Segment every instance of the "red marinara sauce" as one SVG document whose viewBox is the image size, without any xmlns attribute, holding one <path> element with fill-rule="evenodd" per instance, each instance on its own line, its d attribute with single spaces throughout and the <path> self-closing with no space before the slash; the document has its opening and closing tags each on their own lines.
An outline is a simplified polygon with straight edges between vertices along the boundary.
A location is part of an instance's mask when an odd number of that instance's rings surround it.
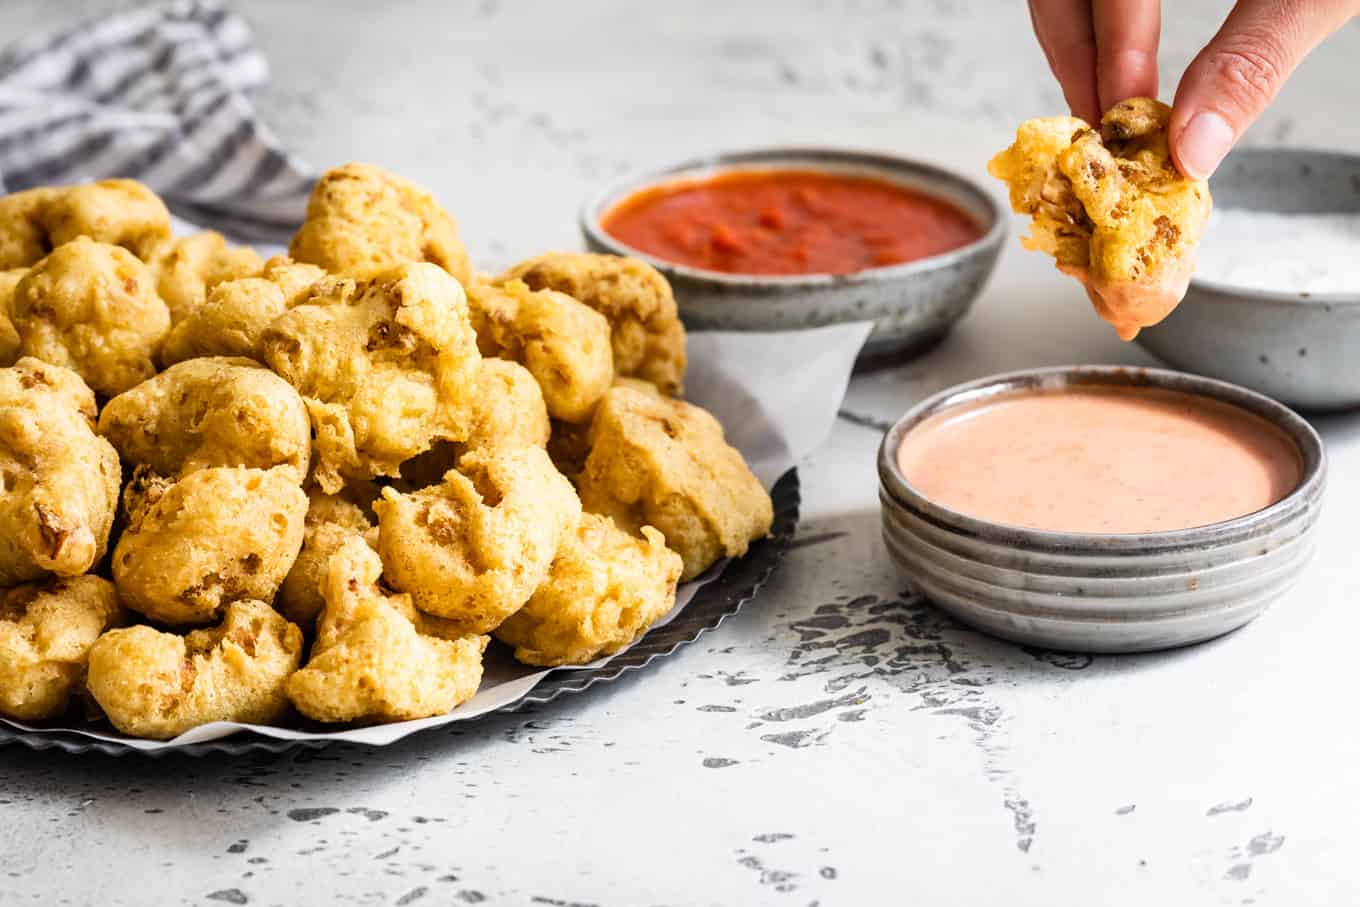
<svg viewBox="0 0 1360 907">
<path fill-rule="evenodd" d="M 602 220 L 603 230 L 627 245 L 664 260 L 706 270 L 749 275 L 845 274 L 917 260 L 958 248 L 982 237 L 984 230 L 967 214 L 945 200 L 880 179 L 834 173 L 791 170 L 730 171 L 707 179 L 658 185 L 633 193 L 609 210 Z"/>
</svg>

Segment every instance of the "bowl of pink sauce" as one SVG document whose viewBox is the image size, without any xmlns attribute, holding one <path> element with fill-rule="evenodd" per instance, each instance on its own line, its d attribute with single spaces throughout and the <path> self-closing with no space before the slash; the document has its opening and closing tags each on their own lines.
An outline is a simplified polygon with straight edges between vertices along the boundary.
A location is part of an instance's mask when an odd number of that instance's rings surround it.
<svg viewBox="0 0 1360 907">
<path fill-rule="evenodd" d="M 1236 385 L 1172 371 L 1099 366 L 1073 366 L 1008 373 L 948 389 L 916 405 L 886 434 L 878 458 L 884 539 L 890 554 L 916 590 L 955 617 L 986 632 L 1029 645 L 1088 652 L 1134 652 L 1185 645 L 1222 635 L 1251 621 L 1296 580 L 1310 559 L 1325 481 L 1326 459 L 1321 439 L 1307 422 L 1282 404 Z"/>
</svg>

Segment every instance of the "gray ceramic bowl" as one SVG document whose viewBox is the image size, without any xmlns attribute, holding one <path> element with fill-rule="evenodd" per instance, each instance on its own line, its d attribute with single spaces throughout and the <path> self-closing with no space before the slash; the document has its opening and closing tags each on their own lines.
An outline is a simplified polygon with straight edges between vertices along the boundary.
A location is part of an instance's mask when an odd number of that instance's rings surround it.
<svg viewBox="0 0 1360 907">
<path fill-rule="evenodd" d="M 992 634 L 1026 644 L 1065 650 L 1109 653 L 1156 650 L 1198 642 L 1234 630 L 1254 618 L 1295 581 L 1313 553 L 1315 527 L 1325 483 L 1325 456 L 1321 441 L 1309 424 L 1289 409 L 1261 395 L 1227 383 L 1170 371 L 1101 366 L 1049 368 L 999 375 L 946 390 L 914 407 L 886 434 L 878 458 L 883 536 L 890 555 L 916 590 L 958 619 Z M 925 418 L 945 409 L 997 394 L 1076 385 L 1150 386 L 1197 394 L 1237 405 L 1281 427 L 1298 446 L 1305 471 L 1300 486 L 1284 500 L 1251 515 L 1203 527 L 1147 534 L 1100 534 L 1039 531 L 989 522 L 942 507 L 923 497 L 907 483 L 895 457 L 902 438 Z"/>
<path fill-rule="evenodd" d="M 1234 287 L 1195 277 L 1183 302 L 1163 323 L 1140 332 L 1137 342 L 1171 365 L 1244 385 L 1296 406 L 1311 409 L 1339 409 L 1360 404 L 1360 292 L 1346 295 L 1268 292 Z M 1360 156 L 1317 151 L 1282 149 L 1244 149 L 1231 153 L 1209 184 L 1216 207 L 1291 213 L 1360 213 Z"/>
<path fill-rule="evenodd" d="M 774 331 L 808 328 L 851 321 L 874 320 L 875 326 L 861 356 L 861 363 L 899 361 L 935 345 L 970 307 L 994 268 L 1006 231 L 1006 219 L 992 195 L 973 181 L 931 165 L 891 155 L 843 150 L 790 148 L 726 153 L 638 173 L 610 185 L 585 202 L 580 225 L 589 249 L 644 258 L 664 273 L 673 285 L 683 322 L 692 330 Z M 702 178 L 722 171 L 789 167 L 877 177 L 923 191 L 957 205 L 976 220 L 986 232 L 979 240 L 954 251 L 913 262 L 845 275 L 776 276 L 735 275 L 676 265 L 626 246 L 602 230 L 599 220 L 617 203 L 638 190 L 661 183 Z"/>
</svg>

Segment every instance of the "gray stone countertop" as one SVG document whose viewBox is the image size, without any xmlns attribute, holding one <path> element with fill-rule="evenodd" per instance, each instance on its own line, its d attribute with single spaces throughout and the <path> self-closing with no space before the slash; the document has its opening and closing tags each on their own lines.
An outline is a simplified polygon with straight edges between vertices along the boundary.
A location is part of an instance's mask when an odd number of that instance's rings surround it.
<svg viewBox="0 0 1360 907">
<path fill-rule="evenodd" d="M 1334 467 L 1318 557 L 1303 584 L 1247 629 L 1204 646 L 1152 656 L 1095 658 L 1028 651 L 963 630 L 905 593 L 880 543 L 873 456 L 883 426 L 928 392 L 1001 369 L 1076 361 L 1149 362 L 1091 315 L 1077 286 L 1013 245 L 981 302 L 944 346 L 912 364 L 855 379 L 833 437 L 803 465 L 803 542 L 760 598 L 714 634 L 637 674 L 535 710 L 417 736 L 385 750 L 349 747 L 240 759 L 74 757 L 8 747 L 0 755 L 0 904 L 790 904 L 1343 904 L 1360 895 L 1349 861 L 1360 833 L 1360 734 L 1354 723 L 1355 543 L 1349 520 L 1360 504 L 1360 418 L 1319 418 Z M 815 0 L 748 2 L 254 2 L 239 3 L 273 63 L 273 83 L 258 103 L 269 124 L 317 168 L 355 159 L 377 162 L 430 187 L 458 217 L 475 259 L 487 270 L 546 247 L 576 247 L 575 208 L 590 187 L 627 168 L 731 146 L 792 142 L 862 146 L 918 155 L 976 175 L 1020 119 L 1062 109 L 1019 2 Z M 1355 78 L 1360 29 L 1353 24 L 1306 63 L 1249 141 L 1360 149 Z M 1165 11 L 1164 70 L 1175 75 L 1210 33 L 1224 4 L 1195 1 Z M 0 37 L 111 9 L 108 3 L 8 0 L 0 8 Z"/>
</svg>

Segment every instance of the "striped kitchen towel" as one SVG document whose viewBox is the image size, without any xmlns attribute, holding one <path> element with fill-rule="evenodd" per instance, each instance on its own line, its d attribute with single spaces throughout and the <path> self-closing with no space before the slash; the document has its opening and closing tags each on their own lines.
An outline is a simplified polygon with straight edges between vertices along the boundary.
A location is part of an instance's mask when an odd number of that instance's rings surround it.
<svg viewBox="0 0 1360 907">
<path fill-rule="evenodd" d="M 301 220 L 315 175 L 287 151 L 260 121 L 248 96 L 267 82 L 268 68 L 244 21 L 214 0 L 184 0 L 164 6 L 140 8 L 95 19 L 58 32 L 29 36 L 0 52 L 0 192 L 113 177 L 137 178 L 159 193 L 178 216 L 247 241 L 285 242 Z"/>
</svg>

